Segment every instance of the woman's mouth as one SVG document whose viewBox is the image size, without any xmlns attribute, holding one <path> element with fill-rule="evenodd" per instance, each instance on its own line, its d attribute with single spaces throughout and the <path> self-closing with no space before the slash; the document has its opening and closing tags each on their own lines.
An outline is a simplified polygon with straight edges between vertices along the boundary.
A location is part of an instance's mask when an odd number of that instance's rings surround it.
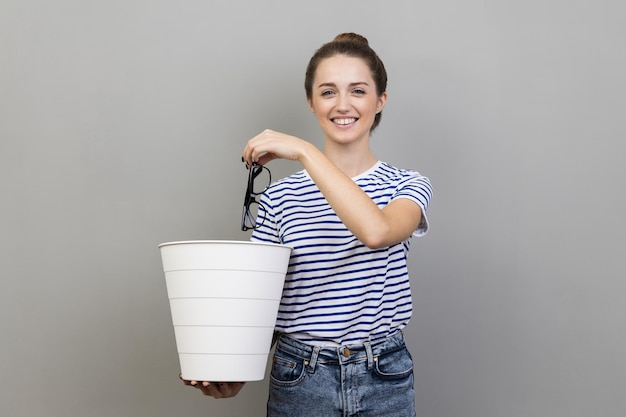
<svg viewBox="0 0 626 417">
<path fill-rule="evenodd" d="M 333 123 L 344 126 L 347 125 L 355 123 L 358 119 L 356 118 L 335 118 L 330 120 L 334 121 L 333 122 Z"/>
</svg>

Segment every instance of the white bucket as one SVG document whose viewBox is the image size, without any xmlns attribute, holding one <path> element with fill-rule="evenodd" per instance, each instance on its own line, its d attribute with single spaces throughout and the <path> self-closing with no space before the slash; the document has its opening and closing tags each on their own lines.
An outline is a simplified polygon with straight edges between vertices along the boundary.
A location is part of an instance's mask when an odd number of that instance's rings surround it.
<svg viewBox="0 0 626 417">
<path fill-rule="evenodd" d="M 159 244 L 162 258 L 182 377 L 187 380 L 225 382 L 263 380 L 291 250 L 289 246 L 241 241 L 184 241 Z"/>
</svg>

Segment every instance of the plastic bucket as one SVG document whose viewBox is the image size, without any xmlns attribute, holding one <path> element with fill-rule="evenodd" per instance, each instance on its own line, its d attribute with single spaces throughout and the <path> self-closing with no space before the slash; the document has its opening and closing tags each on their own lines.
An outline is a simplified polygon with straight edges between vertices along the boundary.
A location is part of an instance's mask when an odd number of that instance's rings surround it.
<svg viewBox="0 0 626 417">
<path fill-rule="evenodd" d="M 264 378 L 267 361 L 291 250 L 289 246 L 241 241 L 207 241 L 170 242 L 159 245 L 163 264 L 182 377 L 187 380 L 224 382 L 235 381 L 258 381 Z"/>
</svg>

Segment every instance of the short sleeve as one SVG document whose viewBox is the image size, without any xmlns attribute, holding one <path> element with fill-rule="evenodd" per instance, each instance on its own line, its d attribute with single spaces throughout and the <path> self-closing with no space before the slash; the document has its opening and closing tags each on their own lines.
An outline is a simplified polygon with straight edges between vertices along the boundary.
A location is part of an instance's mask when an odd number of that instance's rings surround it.
<svg viewBox="0 0 626 417">
<path fill-rule="evenodd" d="M 429 179 L 415 171 L 406 171 L 405 175 L 399 184 L 392 198 L 392 201 L 399 198 L 407 198 L 419 205 L 422 211 L 422 217 L 420 223 L 412 235 L 418 237 L 425 235 L 429 228 L 429 224 L 427 215 L 427 211 L 432 195 L 432 187 Z"/>
</svg>

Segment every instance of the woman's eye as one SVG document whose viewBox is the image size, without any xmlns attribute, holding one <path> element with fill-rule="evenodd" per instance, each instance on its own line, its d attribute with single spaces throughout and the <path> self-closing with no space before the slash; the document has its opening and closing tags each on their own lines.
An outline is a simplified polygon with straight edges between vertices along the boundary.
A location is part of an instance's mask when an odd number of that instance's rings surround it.
<svg viewBox="0 0 626 417">
<path fill-rule="evenodd" d="M 333 91 L 331 90 L 326 90 L 321 93 L 322 96 L 329 96 L 333 94 Z"/>
<path fill-rule="evenodd" d="M 363 95 L 367 93 L 362 89 L 356 89 L 352 91 L 354 92 L 352 93 L 359 95 Z"/>
</svg>

